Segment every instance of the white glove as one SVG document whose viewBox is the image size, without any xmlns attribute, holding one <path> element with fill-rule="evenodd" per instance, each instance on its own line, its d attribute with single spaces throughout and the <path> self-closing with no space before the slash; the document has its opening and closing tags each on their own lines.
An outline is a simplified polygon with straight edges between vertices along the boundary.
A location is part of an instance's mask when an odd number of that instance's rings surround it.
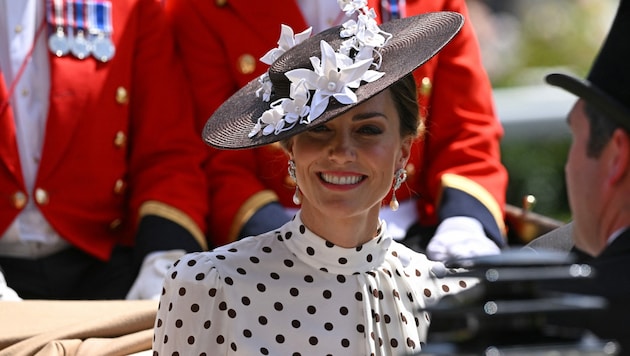
<svg viewBox="0 0 630 356">
<path fill-rule="evenodd" d="M 173 264 L 186 253 L 185 250 L 171 250 L 169 251 L 158 251 L 148 254 L 144 259 L 138 275 L 126 297 L 127 300 L 159 300 L 161 294 L 164 278 Z"/>
<path fill-rule="evenodd" d="M 452 217 L 444 220 L 438 227 L 435 234 L 430 241 L 427 247 L 426 252 L 429 259 L 436 261 L 444 261 L 457 258 L 467 258 L 477 256 L 498 254 L 502 251 L 492 240 L 485 235 L 482 224 L 478 220 L 468 217 Z"/>
<path fill-rule="evenodd" d="M 6 281 L 1 271 L 0 273 L 0 301 L 20 301 L 22 300 L 14 290 L 7 285 Z"/>
</svg>

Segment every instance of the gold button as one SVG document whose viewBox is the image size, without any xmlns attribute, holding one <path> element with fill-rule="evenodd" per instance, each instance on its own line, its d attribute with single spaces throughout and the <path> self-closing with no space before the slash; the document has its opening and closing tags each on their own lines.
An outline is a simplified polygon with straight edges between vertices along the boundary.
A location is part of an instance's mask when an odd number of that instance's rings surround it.
<svg viewBox="0 0 630 356">
<path fill-rule="evenodd" d="M 16 209 L 21 209 L 26 205 L 27 199 L 26 195 L 23 192 L 19 191 L 15 193 L 14 193 L 12 197 L 12 201 L 13 205 Z"/>
<path fill-rule="evenodd" d="M 128 101 L 128 94 L 127 90 L 124 87 L 120 86 L 122 87 L 118 87 L 116 91 L 116 102 L 120 104 L 126 104 Z"/>
<path fill-rule="evenodd" d="M 110 230 L 114 230 L 118 229 L 121 225 L 122 223 L 122 219 L 118 218 L 112 221 L 109 226 Z"/>
<path fill-rule="evenodd" d="M 119 194 L 123 193 L 126 187 L 126 186 L 125 182 L 121 179 L 117 179 L 114 186 L 114 193 L 119 195 Z"/>
<path fill-rule="evenodd" d="M 23 28 L 21 24 L 20 26 L 19 24 L 15 26 L 14 31 L 14 32 L 18 34 L 22 32 Z"/>
<path fill-rule="evenodd" d="M 430 94 L 432 89 L 432 85 L 431 80 L 429 77 L 425 77 L 421 79 L 420 94 L 425 96 Z"/>
<path fill-rule="evenodd" d="M 115 136 L 114 143 L 115 147 L 117 147 L 119 148 L 124 146 L 126 142 L 126 136 L 124 132 L 122 131 L 118 131 Z"/>
<path fill-rule="evenodd" d="M 240 56 L 238 60 L 238 65 L 239 71 L 243 74 L 250 74 L 254 72 L 256 68 L 256 61 L 254 57 L 250 54 L 245 54 L 241 56 Z"/>
<path fill-rule="evenodd" d="M 35 191 L 35 200 L 38 204 L 42 205 L 46 205 L 49 201 L 49 196 L 46 190 L 39 188 L 38 187 Z"/>
<path fill-rule="evenodd" d="M 227 4 L 227 0 L 215 0 L 215 2 L 216 6 L 221 7 L 225 6 Z"/>
</svg>

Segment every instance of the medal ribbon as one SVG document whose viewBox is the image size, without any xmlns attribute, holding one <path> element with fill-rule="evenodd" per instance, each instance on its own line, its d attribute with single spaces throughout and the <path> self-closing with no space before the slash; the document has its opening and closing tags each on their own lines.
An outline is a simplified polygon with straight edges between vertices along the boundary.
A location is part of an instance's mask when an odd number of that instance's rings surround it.
<svg viewBox="0 0 630 356">
<path fill-rule="evenodd" d="M 88 21 L 90 26 L 90 32 L 93 32 L 95 34 L 101 34 L 107 36 L 111 35 L 112 31 L 111 8 L 111 3 L 107 1 L 97 0 L 86 0 L 87 4 Z"/>
<path fill-rule="evenodd" d="M 75 28 L 78 30 L 85 30 L 87 26 L 85 22 L 85 8 L 84 4 L 82 0 L 75 0 L 74 4 L 75 12 Z"/>
<path fill-rule="evenodd" d="M 48 20 L 50 24 L 57 28 L 61 28 L 65 27 L 66 23 L 64 13 L 64 4 L 65 0 L 47 0 L 47 6 Z"/>
<path fill-rule="evenodd" d="M 382 21 L 384 22 L 395 19 L 406 17 L 406 7 L 405 0 L 382 0 L 381 3 L 382 15 L 381 13 Z"/>
</svg>

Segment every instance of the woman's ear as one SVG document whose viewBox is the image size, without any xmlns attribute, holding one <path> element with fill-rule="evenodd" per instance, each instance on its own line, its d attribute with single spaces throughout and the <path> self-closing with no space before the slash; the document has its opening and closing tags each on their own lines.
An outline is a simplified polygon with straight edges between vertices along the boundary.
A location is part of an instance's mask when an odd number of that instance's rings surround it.
<svg viewBox="0 0 630 356">
<path fill-rule="evenodd" d="M 291 159 L 293 159 L 293 150 L 292 152 L 293 146 L 293 140 L 294 139 L 290 138 L 282 142 L 281 145 L 282 146 L 289 157 Z"/>
<path fill-rule="evenodd" d="M 414 137 L 408 136 L 404 138 L 403 139 L 401 143 L 401 154 L 399 158 L 399 162 L 400 166 L 404 168 L 406 166 L 411 154 L 411 148 L 414 141 Z"/>
</svg>

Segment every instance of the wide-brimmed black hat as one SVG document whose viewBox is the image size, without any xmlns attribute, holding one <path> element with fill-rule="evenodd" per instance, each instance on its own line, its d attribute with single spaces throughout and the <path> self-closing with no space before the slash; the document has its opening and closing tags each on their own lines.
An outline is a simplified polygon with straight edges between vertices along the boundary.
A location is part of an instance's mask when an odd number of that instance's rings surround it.
<svg viewBox="0 0 630 356">
<path fill-rule="evenodd" d="M 325 111 L 308 123 L 297 123 L 286 130 L 264 135 L 262 130 L 252 135 L 252 130 L 259 121 L 260 117 L 271 108 L 271 104 L 282 98 L 289 98 L 291 83 L 285 74 L 293 69 L 304 68 L 313 70 L 312 57 L 321 58 L 321 40 L 327 43 L 337 52 L 347 38 L 339 36 L 343 26 L 333 27 L 307 39 L 285 52 L 271 64 L 267 74 L 272 86 L 271 98 L 265 102 L 259 95 L 261 88 L 261 80 L 253 80 L 234 94 L 216 110 L 206 123 L 203 133 L 203 138 L 209 145 L 223 149 L 236 149 L 249 148 L 264 145 L 282 140 L 328 121 L 379 93 L 430 59 L 456 35 L 463 25 L 463 15 L 453 12 L 434 12 L 390 21 L 378 27 L 392 37 L 374 52 L 373 61 L 380 64 L 376 71 L 384 74 L 378 79 L 368 82 L 362 81 L 360 86 L 352 89 L 356 97 L 356 102 L 343 104 L 331 97 Z"/>
<path fill-rule="evenodd" d="M 621 0 L 614 20 L 607 37 L 586 79 L 581 79 L 565 74 L 555 73 L 547 76 L 546 80 L 549 84 L 560 87 L 576 95 L 595 107 L 630 133 L 630 41 L 627 37 L 630 33 L 630 1 Z"/>
</svg>

